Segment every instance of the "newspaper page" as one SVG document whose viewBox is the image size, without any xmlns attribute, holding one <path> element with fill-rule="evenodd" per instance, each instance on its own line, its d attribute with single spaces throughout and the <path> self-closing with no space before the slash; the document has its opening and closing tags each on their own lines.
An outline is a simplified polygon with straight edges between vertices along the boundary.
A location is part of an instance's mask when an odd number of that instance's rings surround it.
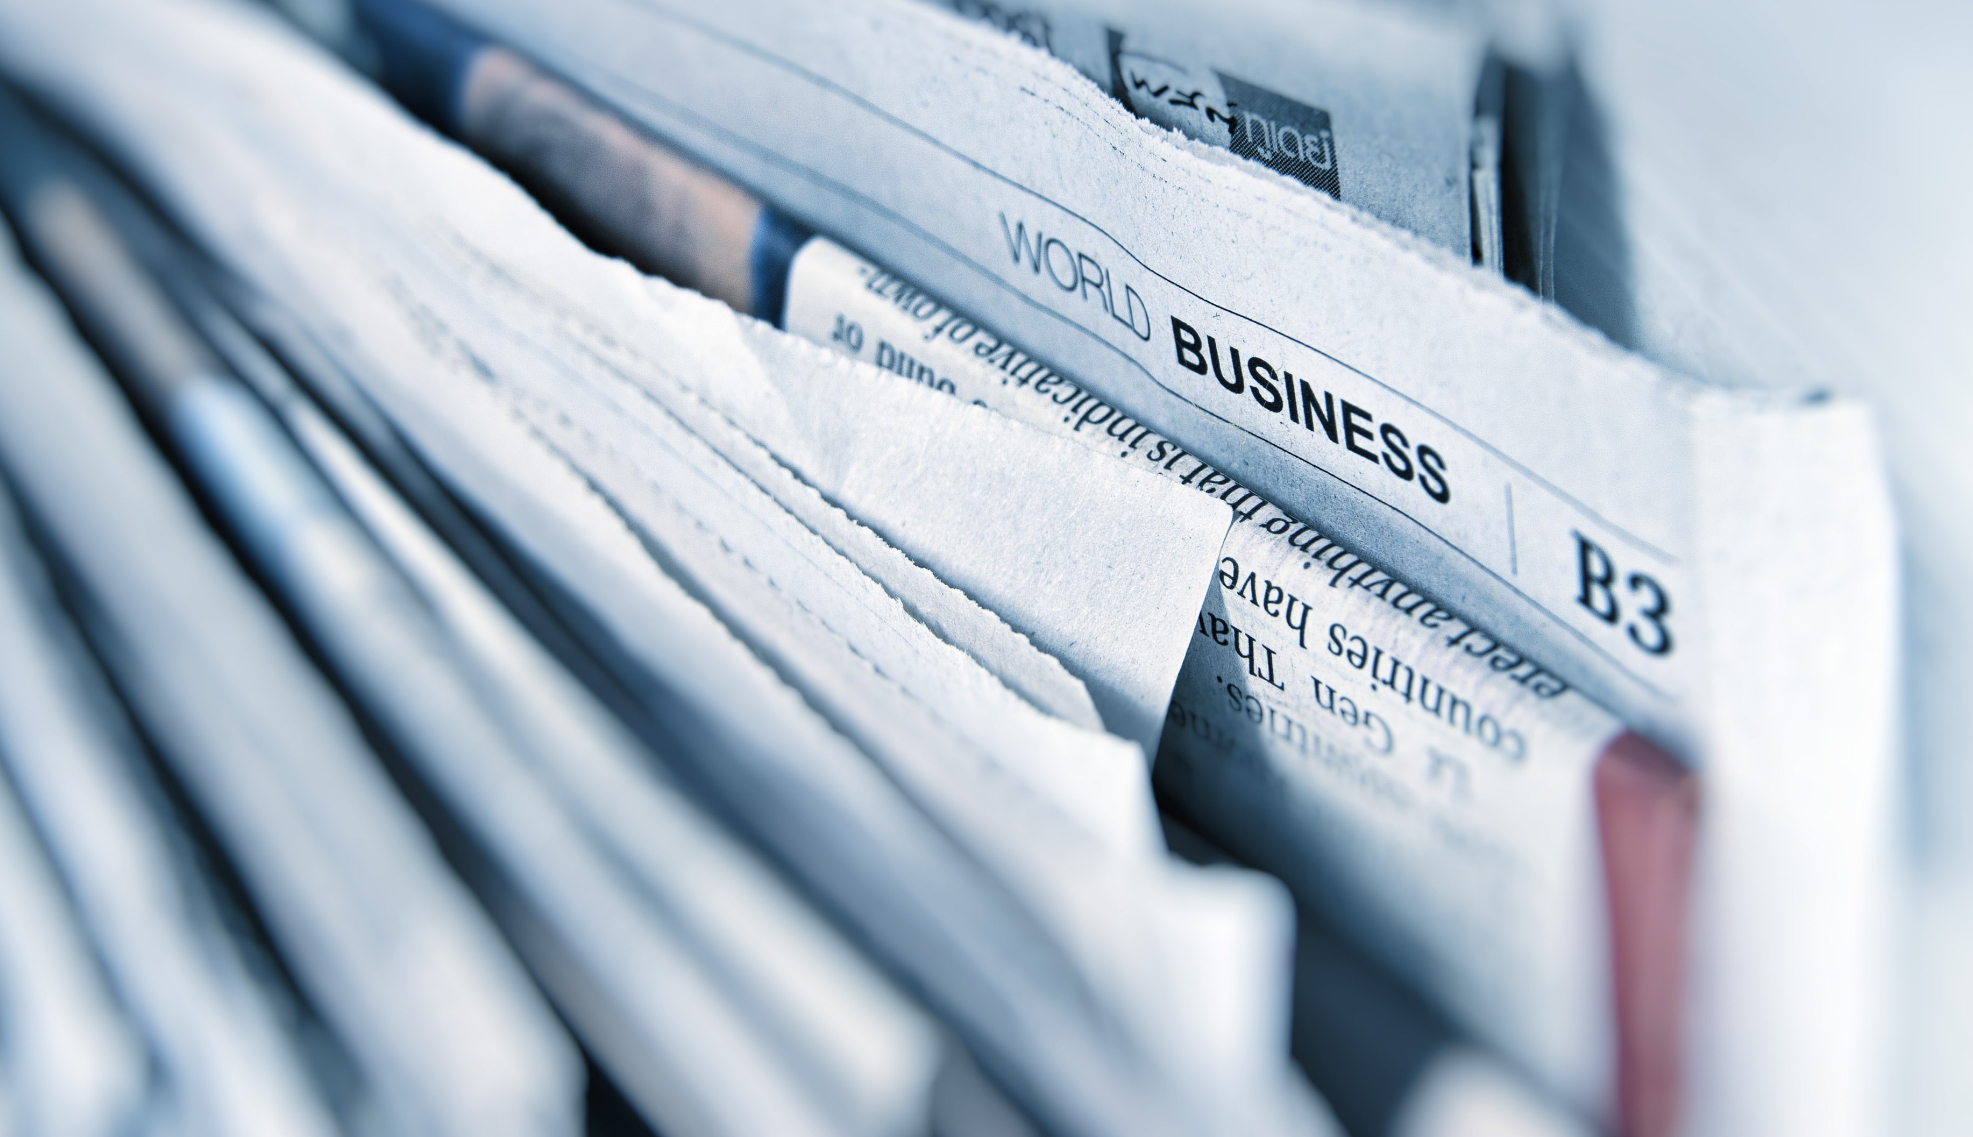
<svg viewBox="0 0 1973 1137">
<path fill-rule="evenodd" d="M 1015 980 L 1010 1010 L 1028 1022 L 1091 1010 L 1078 1038 L 1033 1027 L 1067 1063 L 1024 1054 L 1014 1072 L 1033 1082 L 1082 1082 L 1046 1104 L 1074 1131 L 1109 1109 L 1142 1118 L 1151 1131 L 1324 1130 L 1319 1113 L 1300 1117 L 1280 1040 L 1286 897 L 1259 875 L 1185 869 L 1162 858 L 1135 747 L 1040 715 L 926 630 L 720 454 L 717 424 L 668 399 L 679 384 L 666 368 L 708 360 L 723 342 L 685 324 L 705 313 L 659 309 L 627 267 L 596 259 L 487 168 L 413 129 L 399 113 L 258 22 L 219 5 L 180 3 L 166 14 L 138 17 L 93 54 L 58 50 L 57 19 L 9 9 L 10 60 L 137 159 L 185 219 L 223 255 L 318 322 L 315 329 L 420 443 L 443 451 L 474 418 L 476 461 L 531 462 L 544 484 L 586 483 L 588 521 L 602 508 L 623 539 L 651 541 L 683 579 L 995 876 L 1074 968 L 1066 998 L 1037 1000 L 1037 983 Z M 832 748 L 800 723 L 810 746 L 778 741 L 771 750 L 811 764 Z M 1194 580 L 1173 639 L 1183 646 L 1204 580 Z M 1170 488 L 1132 472 L 1125 488 L 1167 497 Z M 1210 545 L 1224 532 L 1225 504 L 1208 503 Z M 727 691 L 708 695 L 727 715 L 752 714 Z M 1115 1066 L 1069 1080 L 1069 1066 L 1094 1060 Z M 981 998 L 946 974 L 944 998 Z M 675 629 L 660 620 L 666 651 L 676 669 Z M 151 129 L 162 121 L 203 123 L 197 131 Z M 246 104 L 221 100 L 238 87 L 259 90 Z M 1120 1053 L 1090 1045 L 1098 1038 L 1129 1040 Z M 1088 457 L 1034 435 L 1040 449 Z M 520 475 L 511 467 L 499 474 L 510 494 Z M 640 547 L 633 557 L 651 571 L 652 551 Z M 841 363 L 805 346 L 813 362 Z"/>
<path fill-rule="evenodd" d="M 8 898 L 8 913 L 0 925 L 0 981 L 9 996 L 3 1022 L 9 1045 L 7 1098 L 0 1100 L 0 1115 L 11 1132 L 62 1133 L 102 1137 L 133 1130 L 146 1102 L 143 1045 L 92 962 L 84 932 L 28 815 L 6 779 L 0 777 L 0 881 Z M 10 684 L 33 678 L 52 661 L 34 658 L 34 649 L 45 645 L 8 637 L 0 663 Z M 18 633 L 18 611 L 7 610 L 15 599 L 11 580 L 0 579 L 0 627 Z"/>
<path fill-rule="evenodd" d="M 1578 1086 L 1601 1087 L 1612 1064 L 1604 901 L 1598 876 L 1592 770 L 1621 728 L 1615 718 L 1481 628 L 1308 524 L 1290 516 L 1065 377 L 1037 364 L 1003 370 L 984 361 L 1001 336 L 826 239 L 814 238 L 796 254 L 789 276 L 786 328 L 849 354 L 895 364 L 917 384 L 980 403 L 1234 505 L 1237 521 L 1224 545 L 1167 718 L 1157 774 L 1179 802 L 1219 822 L 1228 846 L 1277 871 L 1420 987 L 1444 998 L 1470 1029 Z M 1294 823 L 1255 829 L 1230 820 L 1275 815 Z M 1250 768 L 1250 779 L 1218 777 L 1228 764 Z"/>
<path fill-rule="evenodd" d="M 442 1121 L 501 1115 L 537 1117 L 546 1131 L 571 1125 L 581 1083 L 575 1053 L 527 979 L 378 765 L 349 713 L 305 657 L 269 601 L 250 583 L 144 434 L 134 412 L 60 317 L 25 326 L 38 370 L 0 373 L 7 412 L 0 420 L 8 474 L 79 580 L 115 647 L 106 662 L 226 846 L 306 988 L 395 1115 Z M 52 214 L 75 201 L 51 194 L 37 202 Z"/>
<path fill-rule="evenodd" d="M 1291 515 L 1323 521 L 1356 552 L 1438 595 L 1706 772 L 1708 827 L 1701 869 L 1699 1065 L 1733 1088 L 1694 1121 L 1702 1133 L 1733 1117 L 1784 1130 L 1797 1120 L 1866 1131 L 1882 1105 L 1869 1070 L 1884 1028 L 1882 913 L 1887 866 L 1896 588 L 1891 527 L 1871 420 L 1843 399 L 1717 391 L 1628 357 L 1527 296 L 1357 212 L 1134 119 L 1082 75 L 1009 38 L 938 12 L 877 0 L 822 11 L 762 1 L 707 12 L 589 0 L 549 15 L 512 0 L 446 0 L 448 10 L 527 49 L 648 127 L 982 321 Z M 1833 635 L 1850 667 L 1835 673 L 1790 646 Z M 1825 991 L 1811 1015 L 1792 991 Z M 1835 625 L 1804 621 L 1816 610 L 1845 613 Z M 781 109 L 798 103 L 807 111 L 796 128 Z"/>
<path fill-rule="evenodd" d="M 166 812 L 159 789 L 137 773 L 135 742 L 63 610 L 9 507 L 0 527 L 0 642 L 7 645 L 0 663 L 0 747 L 4 747 L 6 771 L 46 843 L 104 968 L 143 1038 L 133 1064 L 148 1056 L 158 1075 L 147 1104 L 153 1124 L 231 1137 L 277 1132 L 313 1137 L 337 1131 L 328 1103 L 312 1078 L 304 1055 L 221 923 L 210 886 Z M 98 1043 L 87 1056 L 105 1077 L 119 1065 L 114 1048 Z M 45 1132 L 94 1132 L 83 1125 L 59 1122 Z M 128 1132 L 128 1118 L 117 1118 L 112 1132 Z"/>
<path fill-rule="evenodd" d="M 1208 584 L 1232 512 L 1225 503 L 1183 492 L 979 408 L 955 405 L 939 394 L 836 359 L 668 286 L 653 285 L 653 301 L 692 318 L 725 368 L 716 382 L 695 382 L 695 400 L 729 417 L 822 495 L 1058 658 L 1087 684 L 1104 726 L 1155 756 L 1173 683 L 1187 648 L 1185 630 Z M 801 500 L 799 491 L 781 490 L 781 501 Z M 685 375 L 715 375 L 711 368 L 693 368 Z"/>
<path fill-rule="evenodd" d="M 1078 489 L 1072 508 L 1108 510 L 1116 501 L 1079 470 L 1048 470 L 1008 421 L 981 409 L 929 418 L 909 405 L 958 395 L 1081 443 L 1119 469 L 1162 480 L 1183 500 L 1258 513 L 1264 503 L 1125 415 L 1021 354 L 990 366 L 1004 338 L 824 238 L 795 236 L 741 189 L 702 170 L 678 182 L 678 158 L 560 84 L 462 30 L 432 42 L 433 29 L 387 18 L 368 27 L 386 45 L 424 44 L 423 64 L 392 69 L 392 90 L 423 107 L 413 75 L 451 75 L 462 100 L 454 126 L 606 247 L 633 249 L 631 261 L 770 317 L 809 341 L 879 366 L 818 369 L 766 328 L 684 372 L 714 378 L 698 391 L 774 447 L 774 457 L 1000 611 L 1034 622 L 1033 590 L 1003 568 L 1020 540 L 990 522 L 997 509 L 1052 521 L 1066 501 L 1052 486 L 1035 501 L 992 502 L 943 485 L 928 517 L 923 496 L 900 491 L 952 459 L 984 473 L 1010 452 L 1025 451 L 1021 466 Z M 1386 773 L 1464 808 L 1463 819 L 1433 827 L 1458 839 L 1407 849 L 1402 827 L 1385 827 L 1395 840 L 1369 840 L 1348 798 L 1316 780 L 1284 781 L 1273 796 L 1309 799 L 1321 821 L 1256 846 L 1267 831 L 1236 826 L 1223 834 L 1229 844 L 1304 885 L 1304 895 L 1367 938 L 1425 989 L 1442 986 L 1453 1003 L 1477 990 L 1491 994 L 1501 1014 L 1462 1008 L 1511 1050 L 1530 1049 L 1527 1023 L 1545 1020 L 1541 1049 L 1598 1067 L 1613 1033 L 1592 978 L 1612 962 L 1622 1123 L 1652 1134 L 1675 1109 L 1690 810 L 1677 804 L 1691 780 L 1642 743 L 1609 746 L 1609 716 L 1573 732 L 1565 720 L 1583 708 L 1559 684 L 1477 629 L 1455 631 L 1450 645 L 1487 658 L 1479 676 L 1532 686 L 1509 726 L 1376 648 L 1356 660 L 1402 686 L 1401 718 L 1417 692 L 1422 718 L 1402 725 L 1441 735 L 1423 754 L 1410 744 Z M 1333 690 L 1337 674 L 1305 649 L 1310 604 L 1249 572 L 1241 583 L 1237 566 L 1277 560 L 1284 535 L 1302 561 L 1320 530 L 1274 512 L 1234 530 L 1212 575 L 1236 577 L 1221 587 L 1299 628 L 1301 644 L 1284 646 L 1281 671 L 1327 676 L 1332 685 L 1312 687 L 1339 725 L 1367 727 L 1373 754 L 1393 748 L 1386 718 Z M 1283 740 L 1303 754 L 1337 755 L 1332 731 L 1272 713 L 1252 700 L 1180 707 L 1159 767 L 1169 789 L 1186 757 L 1216 765 L 1235 736 Z M 1342 566 L 1322 608 L 1362 627 L 1396 610 L 1440 627 L 1449 619 L 1408 588 L 1325 540 L 1315 554 Z M 1194 670 L 1213 670 L 1213 634 L 1277 691 L 1275 651 L 1215 615 L 1200 619 Z M 685 227 L 699 205 L 657 204 L 624 186 L 689 193 L 724 222 L 706 227 L 727 237 L 711 272 L 703 244 L 684 254 L 651 243 Z M 1424 904 L 1420 891 L 1383 888 L 1390 872 L 1346 888 L 1359 865 L 1404 863 L 1434 882 L 1461 876 Z M 1582 853 L 1592 796 L 1611 887 L 1603 905 L 1584 901 L 1595 858 Z M 1521 763 L 1528 736 L 1543 736 L 1535 778 L 1488 779 L 1503 746 Z M 1076 634 L 1094 596 L 1043 622 L 1047 635 Z M 1336 835 L 1348 831 L 1351 856 L 1323 887 L 1310 870 L 1335 861 Z M 1502 869 L 1499 857 L 1447 857 L 1489 842 L 1513 847 L 1519 865 Z M 776 472 L 725 447 L 763 485 L 778 485 Z M 818 510 L 796 510 L 840 549 L 845 526 L 822 527 Z M 752 354 L 791 357 L 759 371 L 731 364 Z M 1141 624 L 1163 621 L 1151 596 L 1138 597 Z M 1172 790 L 1200 810 L 1203 784 Z M 655 285 L 653 300 L 684 305 L 675 289 Z M 803 496 L 781 487 L 774 496 L 793 510 Z M 1182 575 L 1168 550 L 1147 559 Z M 1598 951 L 1603 917 L 1612 924 L 1609 951 Z M 1377 924 L 1407 926 L 1403 937 L 1372 933 Z M 1036 555 L 1054 573 L 1062 552 Z M 1193 639 L 1182 613 L 1169 626 Z M 1469 795 L 1476 769 L 1487 793 Z M 708 329 L 733 323 L 708 311 Z"/>
<path fill-rule="evenodd" d="M 903 1132 L 922 1111 L 939 1048 L 928 1024 L 855 953 L 761 865 L 664 779 L 643 747 L 547 652 L 391 491 L 331 423 L 296 393 L 284 416 L 297 437 L 463 645 L 465 663 L 481 676 L 548 787 L 606 850 L 632 868 L 636 882 L 679 930 L 747 1014 L 765 1024 L 762 1034 L 790 1056 L 791 1065 L 840 1110 L 852 1132 Z"/>
<path fill-rule="evenodd" d="M 229 363 L 278 411 L 292 435 L 460 643 L 462 663 L 476 675 L 548 790 L 568 807 L 597 845 L 627 866 L 642 896 L 655 902 L 748 1016 L 757 1020 L 794 1067 L 862 1132 L 902 1131 L 922 1112 L 940 1047 L 919 1014 L 761 864 L 673 786 L 644 745 L 501 604 L 247 333 L 221 312 L 207 311 L 200 322 Z M 615 1076 L 627 1086 L 636 1067 L 621 1062 Z"/>
<path fill-rule="evenodd" d="M 1063 59 L 1142 118 L 1245 158 L 1321 193 L 1340 199 L 1461 256 L 1472 250 L 1468 178 L 1475 105 L 1487 43 L 1475 23 L 1429 16 L 1395 5 L 1338 0 L 1245 0 L 1207 10 L 1175 2 L 1123 3 L 1112 0 L 1046 0 L 1037 4 L 950 0 L 945 5 Z"/>
</svg>

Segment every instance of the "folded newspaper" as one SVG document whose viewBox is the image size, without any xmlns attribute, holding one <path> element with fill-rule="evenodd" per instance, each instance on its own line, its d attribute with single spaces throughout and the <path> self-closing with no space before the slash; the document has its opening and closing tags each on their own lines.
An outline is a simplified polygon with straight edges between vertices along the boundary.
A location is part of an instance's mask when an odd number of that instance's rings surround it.
<svg viewBox="0 0 1973 1137">
<path fill-rule="evenodd" d="M 744 4 L 709 11 L 589 4 L 556 13 L 498 0 L 448 0 L 456 15 L 527 50 L 633 120 L 747 185 L 806 224 L 882 257 L 882 263 L 1198 457 L 1217 476 L 1208 492 L 1263 495 L 1293 520 L 1319 519 L 1347 543 L 1313 585 L 1362 556 L 1472 619 L 1705 771 L 1708 835 L 1701 842 L 1693 1067 L 1719 1071 L 1718 1117 L 1820 1118 L 1816 1097 L 1865 1112 L 1885 1029 L 1894 776 L 1896 563 L 1883 477 L 1867 412 L 1840 399 L 1711 389 L 1625 356 L 1525 297 L 1271 174 L 1141 123 L 1085 78 L 1010 39 L 935 13 L 883 4 L 826 11 Z M 1240 763 L 1220 763 L 1219 800 L 1255 785 L 1216 820 L 1251 842 L 1309 829 L 1290 820 Z M 1554 1034 L 1520 1044 L 1522 1058 L 1580 1101 L 1596 1100 L 1599 1063 Z M 1848 611 L 1840 671 L 1798 648 L 1803 610 Z M 1321 693 L 1312 688 L 1295 719 L 1315 723 Z M 1825 993 L 1811 1011 L 1794 993 L 1810 985 Z M 1018 360 L 985 352 L 1017 382 Z M 1441 927 L 1448 952 L 1464 940 Z"/>
<path fill-rule="evenodd" d="M 19 244 L 0 269 L 0 318 L 19 351 L 0 365 L 0 611 L 9 684 L 0 737 L 0 867 L 24 902 L 0 934 L 7 1035 L 0 1110 L 43 1130 L 594 1132 L 614 1095 L 661 1133 L 1874 1133 L 1889 1125 L 1900 869 L 1901 568 L 1891 499 L 1870 411 L 1822 391 L 1719 386 L 1625 352 L 1543 299 L 1609 328 L 1583 148 L 1597 146 L 1562 16 L 1542 5 L 1039 3 L 534 0 L 0 0 L 0 211 Z"/>
</svg>

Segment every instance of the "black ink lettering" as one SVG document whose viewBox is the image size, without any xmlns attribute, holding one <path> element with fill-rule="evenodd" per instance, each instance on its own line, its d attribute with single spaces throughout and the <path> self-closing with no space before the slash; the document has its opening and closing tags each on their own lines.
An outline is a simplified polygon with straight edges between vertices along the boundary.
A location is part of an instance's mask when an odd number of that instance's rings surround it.
<svg viewBox="0 0 1973 1137">
<path fill-rule="evenodd" d="M 1671 651 L 1673 644 L 1672 635 L 1665 621 L 1671 610 L 1670 597 L 1654 579 L 1641 573 L 1631 573 L 1626 582 L 1628 589 L 1635 594 L 1641 589 L 1651 593 L 1652 605 L 1637 613 L 1638 617 L 1648 622 L 1654 633 L 1649 643 L 1639 633 L 1636 622 L 1626 625 L 1627 636 L 1648 654 L 1665 655 Z"/>
<path fill-rule="evenodd" d="M 1176 358 L 1178 364 L 1197 374 L 1204 375 L 1208 369 L 1203 353 L 1200 335 L 1197 331 L 1174 316 L 1171 320 Z"/>
<path fill-rule="evenodd" d="M 1283 399 L 1275 383 L 1276 374 L 1272 366 L 1263 358 L 1249 356 L 1246 372 L 1253 382 L 1252 395 L 1257 403 L 1269 412 L 1279 412 L 1283 406 Z M 1268 397 L 1262 398 L 1263 389 Z"/>
<path fill-rule="evenodd" d="M 1216 341 L 1210 334 L 1207 338 L 1208 351 L 1214 375 L 1223 388 L 1236 395 L 1242 392 L 1246 386 L 1238 349 L 1229 345 L 1228 354 L 1231 364 L 1232 378 L 1230 382 L 1222 371 Z"/>
<path fill-rule="evenodd" d="M 1395 424 L 1385 423 L 1381 428 L 1380 433 L 1386 449 L 1382 461 L 1392 473 L 1402 480 L 1409 481 L 1413 479 L 1414 473 L 1412 461 L 1408 451 L 1408 441 L 1402 432 Z"/>
<path fill-rule="evenodd" d="M 1312 433 L 1318 420 L 1331 443 L 1339 441 L 1337 419 L 1333 393 L 1324 390 L 1322 409 L 1317 409 L 1314 393 L 1306 381 L 1299 381 L 1303 407 L 1303 425 Z"/>
<path fill-rule="evenodd" d="M 1308 605 L 1299 601 L 1293 594 L 1288 594 L 1282 617 L 1284 623 L 1289 629 L 1297 632 L 1299 645 L 1304 651 L 1306 648 L 1306 631 L 1310 610 Z M 1301 607 L 1300 622 L 1296 621 L 1295 612 L 1298 602 Z"/>
<path fill-rule="evenodd" d="M 1285 594 L 1284 590 L 1270 580 L 1265 583 L 1263 591 L 1262 608 L 1269 616 L 1280 616 L 1279 606 Z"/>
<path fill-rule="evenodd" d="M 1606 624 L 1615 625 L 1620 617 L 1620 610 L 1611 587 L 1617 570 L 1603 549 L 1580 534 L 1576 533 L 1578 548 L 1579 588 L 1577 603 Z"/>
<path fill-rule="evenodd" d="M 1377 452 L 1358 445 L 1357 438 L 1372 439 L 1374 434 L 1368 425 L 1359 425 L 1357 420 L 1361 419 L 1366 424 L 1375 422 L 1371 413 L 1347 400 L 1343 400 L 1343 433 L 1347 449 L 1375 464 L 1381 460 Z"/>
<path fill-rule="evenodd" d="M 1449 485 L 1445 477 L 1444 460 L 1432 446 L 1420 445 L 1416 451 L 1419 468 L 1419 482 L 1429 497 L 1441 504 L 1448 504 L 1450 496 Z"/>
</svg>

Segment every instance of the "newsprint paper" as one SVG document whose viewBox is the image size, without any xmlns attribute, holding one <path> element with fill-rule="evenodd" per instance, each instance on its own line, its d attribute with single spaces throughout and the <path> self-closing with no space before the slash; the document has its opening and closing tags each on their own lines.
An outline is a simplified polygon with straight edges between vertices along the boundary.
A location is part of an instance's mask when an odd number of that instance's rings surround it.
<svg viewBox="0 0 1973 1137">
<path fill-rule="evenodd" d="M 702 12 L 651 0 L 574 0 L 549 12 L 518 0 L 444 0 L 454 15 L 510 42 L 795 215 L 965 311 L 1294 517 L 1320 519 L 1355 553 L 1435 592 L 1436 601 L 1539 657 L 1542 667 L 1702 770 L 1707 780 L 1698 894 L 1695 1132 L 1867 1132 L 1881 1114 L 1884 1021 L 1896 644 L 1896 551 L 1873 425 L 1859 404 L 1820 396 L 1722 391 L 1649 365 L 1453 257 L 1256 165 L 1139 120 L 1072 68 L 989 28 L 900 0 L 815 5 L 749 0 Z M 1600 1089 L 1553 1065 L 1537 1071 L 1584 1103 Z"/>
</svg>

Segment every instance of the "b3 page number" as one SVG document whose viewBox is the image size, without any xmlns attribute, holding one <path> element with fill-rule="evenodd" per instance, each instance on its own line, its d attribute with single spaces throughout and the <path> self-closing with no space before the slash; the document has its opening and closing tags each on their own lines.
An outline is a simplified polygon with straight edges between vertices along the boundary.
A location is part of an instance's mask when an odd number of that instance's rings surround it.
<svg viewBox="0 0 1973 1137">
<path fill-rule="evenodd" d="M 1640 572 L 1624 573 L 1606 550 L 1579 532 L 1575 532 L 1578 574 L 1576 603 L 1612 628 L 1622 623 L 1628 639 L 1639 649 L 1654 656 L 1666 656 L 1673 650 L 1674 638 L 1668 622 L 1673 606 L 1669 592 L 1653 576 Z M 1625 619 L 1625 605 L 1631 606 L 1629 620 Z"/>
</svg>

